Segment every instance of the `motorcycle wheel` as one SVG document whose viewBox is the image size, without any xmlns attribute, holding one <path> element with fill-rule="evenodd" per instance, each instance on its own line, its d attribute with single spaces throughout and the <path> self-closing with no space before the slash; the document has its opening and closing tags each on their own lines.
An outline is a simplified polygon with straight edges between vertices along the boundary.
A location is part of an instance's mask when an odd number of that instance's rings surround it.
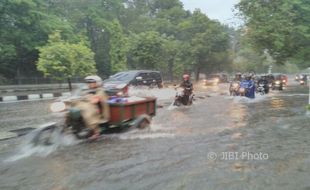
<svg viewBox="0 0 310 190">
<path fill-rule="evenodd" d="M 173 106 L 180 106 L 181 104 L 182 103 L 178 100 L 175 100 L 173 104 Z"/>
<path fill-rule="evenodd" d="M 35 146 L 39 145 L 48 146 L 53 144 L 51 140 L 54 132 L 57 127 L 56 125 L 49 125 L 39 130 L 32 139 L 31 142 L 31 143 Z"/>
</svg>

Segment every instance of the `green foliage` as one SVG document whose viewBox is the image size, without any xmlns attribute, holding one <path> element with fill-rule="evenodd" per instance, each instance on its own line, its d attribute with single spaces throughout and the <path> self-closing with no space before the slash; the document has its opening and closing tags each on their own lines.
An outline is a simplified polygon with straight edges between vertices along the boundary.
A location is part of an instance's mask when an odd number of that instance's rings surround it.
<svg viewBox="0 0 310 190">
<path fill-rule="evenodd" d="M 63 0 L 59 1 L 49 0 L 44 1 L 36 0 L 2 0 L 0 4 L 0 42 L 0 75 L 6 78 L 13 78 L 18 76 L 41 75 L 41 71 L 46 76 L 51 76 L 60 79 L 77 75 L 84 75 L 95 72 L 96 68 L 99 75 L 105 76 L 127 69 L 154 69 L 162 71 L 170 79 L 185 72 L 210 72 L 227 69 L 231 63 L 229 36 L 226 28 L 219 23 L 211 20 L 197 9 L 193 14 L 184 10 L 182 4 L 179 0 L 100 0 Z M 303 57 L 308 51 L 304 48 L 304 53 L 300 53 L 299 57 Z M 61 31 L 61 33 L 52 33 L 55 31 Z M 297 57 L 294 62 L 300 62 Z M 35 62 L 39 62 L 36 68 Z"/>
<path fill-rule="evenodd" d="M 76 44 L 72 44 L 62 40 L 59 32 L 56 32 L 49 36 L 48 43 L 44 46 L 39 48 L 40 55 L 37 67 L 38 70 L 44 73 L 44 76 L 49 76 L 58 80 L 61 80 L 73 77 L 74 76 L 84 76 L 96 73 L 94 58 L 94 53 L 82 42 Z"/>
<path fill-rule="evenodd" d="M 310 65 L 309 59 L 310 35 L 310 5 L 308 0 L 278 0 L 268 1 L 246 0 L 241 0 L 237 7 L 245 18 L 246 24 L 246 29 L 245 34 L 249 37 L 254 48 L 262 53 L 266 51 L 279 63 L 284 63 L 289 60 L 294 60 L 297 62 L 307 62 L 303 66 Z"/>
<path fill-rule="evenodd" d="M 158 63 L 160 63 L 163 39 L 162 38 L 158 32 L 150 31 L 148 32 L 147 32 L 132 36 L 132 40 L 130 42 L 129 50 L 132 61 L 131 66 L 132 66 L 139 69 L 154 69 L 158 67 Z"/>
</svg>

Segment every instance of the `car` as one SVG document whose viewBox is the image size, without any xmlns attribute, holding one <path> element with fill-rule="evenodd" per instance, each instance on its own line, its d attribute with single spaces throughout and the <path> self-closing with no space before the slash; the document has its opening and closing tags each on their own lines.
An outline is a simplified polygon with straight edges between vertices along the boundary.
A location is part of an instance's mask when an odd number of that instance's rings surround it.
<svg viewBox="0 0 310 190">
<path fill-rule="evenodd" d="M 217 85 L 219 83 L 224 83 L 228 82 L 228 76 L 225 74 L 208 74 L 210 75 L 206 75 L 206 77 L 203 81 L 204 85 Z"/>
<path fill-rule="evenodd" d="M 221 78 L 219 74 L 210 74 L 206 76 L 206 77 L 203 81 L 204 85 L 218 85 L 219 81 L 220 83 L 220 78 Z"/>
<path fill-rule="evenodd" d="M 287 85 L 287 76 L 283 74 L 274 74 L 274 80 L 272 84 L 272 88 L 273 90 L 277 89 L 279 90 L 283 90 L 283 87 Z"/>
<path fill-rule="evenodd" d="M 117 73 L 111 76 L 106 80 L 103 81 L 103 86 L 106 92 L 109 96 L 117 95 L 119 96 L 128 95 L 128 87 L 131 86 L 147 86 L 151 88 L 157 87 L 162 89 L 163 85 L 162 77 L 159 71 L 145 70 L 131 70 L 129 71 L 125 71 Z"/>
</svg>

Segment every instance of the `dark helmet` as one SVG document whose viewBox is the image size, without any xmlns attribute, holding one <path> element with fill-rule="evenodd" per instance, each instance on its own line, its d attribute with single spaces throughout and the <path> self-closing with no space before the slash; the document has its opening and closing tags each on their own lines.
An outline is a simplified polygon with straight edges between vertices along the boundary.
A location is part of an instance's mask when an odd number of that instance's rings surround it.
<svg viewBox="0 0 310 190">
<path fill-rule="evenodd" d="M 247 80 L 251 80 L 252 76 L 250 75 L 245 75 L 245 79 Z"/>
</svg>

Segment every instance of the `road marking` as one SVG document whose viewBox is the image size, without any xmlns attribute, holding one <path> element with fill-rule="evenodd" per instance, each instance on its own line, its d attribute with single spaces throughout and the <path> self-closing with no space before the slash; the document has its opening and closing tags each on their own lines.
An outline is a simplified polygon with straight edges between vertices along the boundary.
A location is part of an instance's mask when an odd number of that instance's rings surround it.
<svg viewBox="0 0 310 190">
<path fill-rule="evenodd" d="M 28 97 L 29 100 L 38 99 L 40 99 L 40 95 L 38 94 L 29 94 Z"/>
<path fill-rule="evenodd" d="M 42 98 L 53 98 L 55 96 L 52 94 L 42 94 Z"/>
<path fill-rule="evenodd" d="M 17 96 L 4 96 L 2 97 L 3 101 L 3 102 L 8 101 L 17 101 Z"/>
</svg>

